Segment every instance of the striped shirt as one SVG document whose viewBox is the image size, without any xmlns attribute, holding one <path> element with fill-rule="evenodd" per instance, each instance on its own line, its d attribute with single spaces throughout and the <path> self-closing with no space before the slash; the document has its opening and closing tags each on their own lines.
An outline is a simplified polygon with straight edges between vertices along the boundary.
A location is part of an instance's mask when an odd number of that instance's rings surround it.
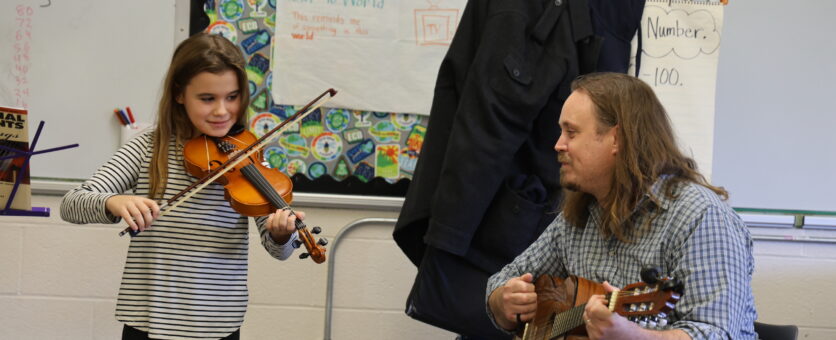
<svg viewBox="0 0 836 340">
<path fill-rule="evenodd" d="M 241 327 L 248 302 L 247 278 L 248 250 L 248 218 L 234 211 L 224 199 L 224 188 L 217 184 L 211 184 L 177 207 L 153 222 L 152 227 L 131 239 L 117 302 L 116 319 L 130 326 L 148 332 L 151 338 L 167 339 L 182 338 L 223 338 Z M 109 197 L 124 193 L 147 197 L 149 190 L 149 168 L 152 152 L 152 130 L 128 142 L 88 180 L 64 196 L 60 211 L 63 220 L 73 223 L 118 223 L 121 219 L 109 213 L 104 206 Z M 169 145 L 168 174 L 169 178 L 163 197 L 171 197 L 197 180 L 185 172 L 182 154 L 172 138 Z M 258 217 L 256 221 L 262 244 L 273 257 L 284 261 L 294 251 L 290 244 L 296 237 L 294 233 L 286 245 L 277 245 L 263 225 L 267 217 Z"/>
<path fill-rule="evenodd" d="M 634 229 L 626 233 L 630 243 L 621 242 L 614 237 L 603 237 L 599 230 L 602 213 L 601 207 L 594 203 L 590 208 L 590 216 L 584 229 L 572 227 L 560 214 L 555 220 L 530 247 L 504 268 L 489 279 L 486 289 L 486 297 L 511 278 L 531 272 L 535 278 L 542 274 L 564 277 L 574 275 L 598 282 L 607 281 L 616 288 L 641 281 L 641 269 L 656 266 L 661 267 L 662 275 L 680 279 L 684 284 L 684 294 L 676 305 L 666 329 L 681 329 L 693 339 L 756 339 L 753 326 L 756 315 L 751 287 L 751 279 L 754 268 L 751 237 L 745 225 L 737 214 L 713 192 L 707 188 L 693 183 L 679 183 L 675 189 L 673 199 L 663 194 L 664 179 L 656 182 L 650 193 L 659 201 L 658 207 L 646 196 L 638 205 L 650 213 L 635 216 L 635 226 L 644 225 L 652 215 L 658 214 L 640 236 Z M 495 323 L 494 317 L 488 306 L 488 314 Z"/>
</svg>

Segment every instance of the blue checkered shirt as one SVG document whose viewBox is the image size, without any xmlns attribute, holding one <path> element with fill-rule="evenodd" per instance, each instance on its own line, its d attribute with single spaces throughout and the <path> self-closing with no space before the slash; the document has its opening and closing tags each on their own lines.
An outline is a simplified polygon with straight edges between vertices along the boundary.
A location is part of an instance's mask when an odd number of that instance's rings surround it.
<svg viewBox="0 0 836 340">
<path fill-rule="evenodd" d="M 486 297 L 511 278 L 530 272 L 535 278 L 542 274 L 564 277 L 574 275 L 598 282 L 607 281 L 616 288 L 641 281 L 641 269 L 653 266 L 661 267 L 662 275 L 681 279 L 684 284 L 684 294 L 676 305 L 666 329 L 681 329 L 693 339 L 756 339 L 753 324 L 757 316 L 750 283 L 754 267 L 751 236 L 739 216 L 711 190 L 693 183 L 679 183 L 675 189 L 674 199 L 663 194 L 663 179 L 654 184 L 650 193 L 660 202 L 656 206 L 646 195 L 638 206 L 651 205 L 651 209 L 636 209 L 636 211 L 651 211 L 635 217 L 635 226 L 643 226 L 652 215 L 659 213 L 635 240 L 637 233 L 633 230 L 626 233 L 630 243 L 621 242 L 614 237 L 605 237 L 599 232 L 602 210 L 598 204 L 590 205 L 590 216 L 584 228 L 574 228 L 560 215 L 527 250 L 488 280 Z M 488 306 L 488 313 L 495 324 L 494 318 Z"/>
</svg>

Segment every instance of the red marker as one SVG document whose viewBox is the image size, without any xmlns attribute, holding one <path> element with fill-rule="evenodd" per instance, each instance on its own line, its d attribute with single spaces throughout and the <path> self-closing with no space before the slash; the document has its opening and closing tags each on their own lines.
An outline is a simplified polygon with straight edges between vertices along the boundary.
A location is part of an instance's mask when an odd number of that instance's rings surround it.
<svg viewBox="0 0 836 340">
<path fill-rule="evenodd" d="M 131 110 L 129 106 L 126 108 L 128 115 L 131 124 L 135 124 L 135 120 Z"/>
</svg>

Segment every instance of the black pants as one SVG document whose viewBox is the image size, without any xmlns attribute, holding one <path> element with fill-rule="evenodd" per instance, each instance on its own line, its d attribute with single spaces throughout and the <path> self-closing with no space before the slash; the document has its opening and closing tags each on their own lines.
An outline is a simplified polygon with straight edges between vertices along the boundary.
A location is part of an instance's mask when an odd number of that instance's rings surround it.
<svg viewBox="0 0 836 340">
<path fill-rule="evenodd" d="M 122 340 L 148 340 L 149 338 L 148 333 L 129 326 L 124 324 L 122 336 Z M 232 333 L 228 336 L 221 340 L 240 340 L 240 329 L 239 329 Z"/>
</svg>

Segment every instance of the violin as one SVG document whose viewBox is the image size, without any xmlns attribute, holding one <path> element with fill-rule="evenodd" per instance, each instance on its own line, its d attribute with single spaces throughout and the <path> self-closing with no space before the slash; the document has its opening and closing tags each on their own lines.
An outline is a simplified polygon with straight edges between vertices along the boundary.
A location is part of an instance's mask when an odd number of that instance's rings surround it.
<svg viewBox="0 0 836 340">
<path fill-rule="evenodd" d="M 254 217 L 267 215 L 279 209 L 290 209 L 289 204 L 292 200 L 292 182 L 289 177 L 277 170 L 268 168 L 261 162 L 254 160 L 249 156 L 225 172 L 215 182 L 224 186 L 225 198 L 236 212 L 246 216 Z M 203 135 L 192 139 L 185 143 L 183 152 L 186 170 L 194 177 L 203 178 L 224 164 L 247 146 L 255 144 L 258 139 L 241 125 L 235 125 L 225 137 L 220 138 Z M 295 225 L 299 239 L 294 241 L 293 246 L 297 248 L 304 243 L 307 252 L 299 255 L 303 259 L 310 256 L 317 264 L 325 261 L 325 246 L 328 240 L 321 238 L 315 243 L 303 220 L 295 219 Z M 321 228 L 315 226 L 312 230 L 313 234 L 320 234 Z"/>
<path fill-rule="evenodd" d="M 162 203 L 158 218 L 175 208 L 213 181 L 225 186 L 225 197 L 234 210 L 246 216 L 264 216 L 278 209 L 288 209 L 295 215 L 288 203 L 292 201 L 292 183 L 288 177 L 279 171 L 272 170 L 253 160 L 251 155 L 267 144 L 274 134 L 282 131 L 288 123 L 298 120 L 314 111 L 338 93 L 333 89 L 328 89 L 280 124 L 257 139 L 242 126 L 233 127 L 226 137 L 219 138 L 200 136 L 191 140 L 184 145 L 185 166 L 190 174 L 201 179 Z M 308 252 L 299 255 L 302 259 L 310 257 L 317 263 L 324 263 L 326 239 L 322 238 L 315 242 L 311 233 L 300 219 L 296 219 L 295 226 L 300 239 L 294 241 L 292 245 L 297 249 L 303 243 Z M 119 237 L 128 234 L 135 237 L 139 232 L 128 227 L 119 233 Z M 315 226 L 312 230 L 315 235 L 321 232 L 321 228 Z"/>
</svg>

